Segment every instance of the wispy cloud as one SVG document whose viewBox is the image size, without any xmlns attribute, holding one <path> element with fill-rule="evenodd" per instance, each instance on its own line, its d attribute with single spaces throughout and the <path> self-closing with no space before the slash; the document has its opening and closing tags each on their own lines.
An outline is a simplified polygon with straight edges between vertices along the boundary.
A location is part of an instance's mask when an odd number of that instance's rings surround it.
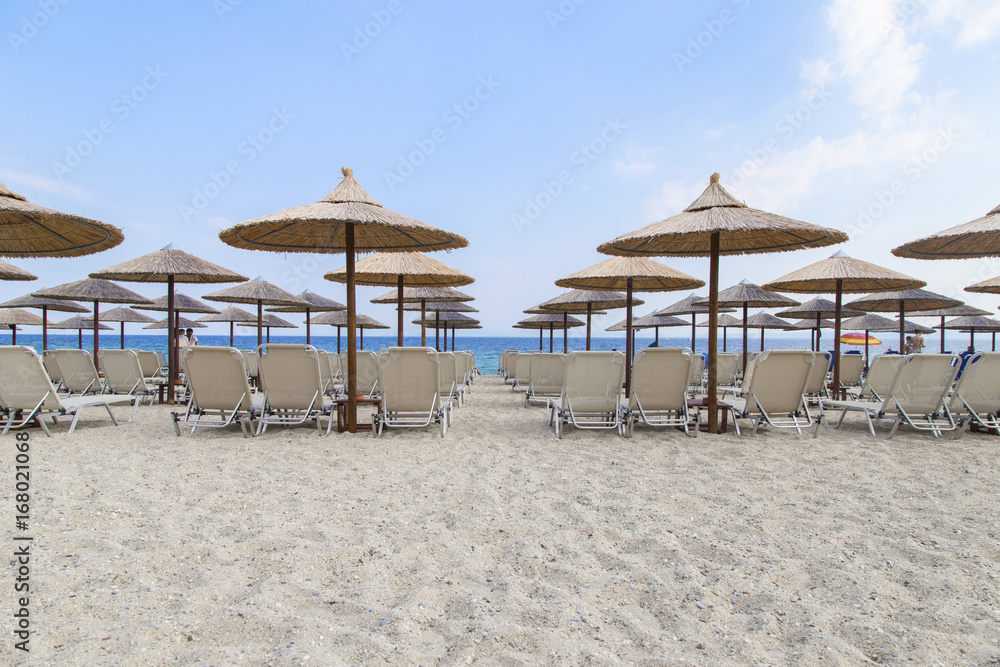
<svg viewBox="0 0 1000 667">
<path fill-rule="evenodd" d="M 85 189 L 55 179 L 0 167 L 0 180 L 17 191 L 13 184 L 47 192 L 62 197 L 90 201 L 98 199 L 92 193 Z"/>
<path fill-rule="evenodd" d="M 718 141 L 724 138 L 729 133 L 737 128 L 736 124 L 730 123 L 717 128 L 706 131 L 706 138 L 712 141 Z"/>
</svg>

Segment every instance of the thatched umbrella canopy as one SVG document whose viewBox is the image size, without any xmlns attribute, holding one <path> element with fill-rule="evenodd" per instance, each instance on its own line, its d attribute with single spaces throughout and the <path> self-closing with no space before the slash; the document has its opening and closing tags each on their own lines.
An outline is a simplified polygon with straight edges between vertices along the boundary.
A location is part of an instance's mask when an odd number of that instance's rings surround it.
<svg viewBox="0 0 1000 667">
<path fill-rule="evenodd" d="M 113 330 L 113 328 L 107 325 L 95 321 L 91 318 L 83 318 L 79 316 L 74 317 L 58 322 L 48 324 L 49 328 L 58 329 L 72 329 L 78 331 L 78 348 L 82 350 L 82 331 L 88 329 Z"/>
<path fill-rule="evenodd" d="M 428 322 L 436 318 L 435 313 L 460 313 L 481 312 L 476 308 L 463 302 L 438 302 L 434 304 L 435 308 L 426 312 Z M 421 303 L 404 303 L 403 310 L 409 312 L 418 312 L 422 311 Z"/>
<path fill-rule="evenodd" d="M 436 332 L 440 330 L 444 331 L 444 350 L 448 350 L 447 341 L 447 332 L 450 327 L 452 334 L 451 351 L 455 351 L 455 330 L 481 329 L 480 321 L 463 314 L 455 312 L 436 312 L 434 318 L 430 317 L 431 313 L 426 313 L 427 317 L 413 320 L 412 324 L 419 324 L 429 326 L 434 328 Z"/>
<path fill-rule="evenodd" d="M 723 332 L 723 352 L 727 352 L 727 330 L 731 327 L 742 327 L 742 320 L 723 313 L 720 308 L 716 324 L 717 328 L 722 328 Z M 697 324 L 698 328 L 708 328 L 709 324 L 709 319 Z"/>
<path fill-rule="evenodd" d="M 743 316 L 741 323 L 747 320 L 749 307 L 770 308 L 780 307 L 785 308 L 800 305 L 797 301 L 769 291 L 744 279 L 739 283 L 718 293 L 717 300 L 718 306 L 736 307 L 742 308 Z M 743 368 L 747 368 L 748 346 L 747 326 L 743 326 L 743 345 L 742 360 Z M 706 301 L 701 305 L 707 305 Z"/>
<path fill-rule="evenodd" d="M 853 317 L 842 322 L 842 328 L 850 330 L 864 330 L 866 337 L 870 331 L 896 331 L 902 327 L 905 333 L 930 333 L 934 330 L 903 320 L 899 322 L 871 313 L 865 314 Z M 869 359 L 867 338 L 866 340 L 865 349 L 865 367 L 867 368 Z M 902 352 L 902 344 L 899 351 Z"/>
<path fill-rule="evenodd" d="M 729 194 L 719 183 L 719 173 L 714 173 L 705 191 L 681 213 L 633 232 L 622 235 L 598 247 L 599 252 L 620 255 L 660 256 L 708 256 L 710 260 L 709 301 L 709 323 L 708 406 L 710 433 L 717 433 L 717 372 L 714 353 L 717 349 L 717 307 L 719 256 L 726 255 L 779 252 L 831 245 L 848 240 L 846 234 L 838 230 L 818 226 L 750 208 Z"/>
<path fill-rule="evenodd" d="M 215 314 L 219 312 L 217 309 L 199 300 L 181 293 L 174 293 L 173 312 L 178 313 L 205 314 Z M 136 306 L 134 307 L 141 310 L 164 312 L 170 313 L 169 295 L 154 298 L 151 304 L 146 305 Z"/>
<path fill-rule="evenodd" d="M 254 279 L 223 290 L 204 295 L 203 299 L 228 303 L 255 304 L 257 308 L 258 347 L 263 343 L 263 323 L 264 319 L 263 306 L 293 306 L 304 307 L 309 303 L 264 280 L 259 276 Z"/>
<path fill-rule="evenodd" d="M 323 324 L 337 327 L 337 350 L 339 355 L 341 348 L 341 328 L 348 328 L 348 311 L 337 311 L 333 312 L 326 312 L 320 315 L 312 317 L 311 324 Z M 360 333 L 360 349 L 363 350 L 363 334 L 365 329 L 389 329 L 390 327 L 364 314 L 357 314 L 352 318 L 354 321 L 354 326 Z M 348 339 L 352 338 L 349 334 Z"/>
<path fill-rule="evenodd" d="M 205 315 L 196 321 L 204 323 L 209 322 L 228 322 L 230 325 L 230 347 L 234 347 L 234 323 L 238 322 L 245 323 L 256 323 L 257 316 L 244 310 L 234 306 L 228 306 L 214 314 Z"/>
<path fill-rule="evenodd" d="M 181 316 L 175 316 L 174 326 L 179 330 L 190 328 L 206 328 L 206 325 L 195 320 L 190 320 Z M 157 330 L 170 329 L 170 318 L 165 318 L 154 322 L 144 327 L 144 329 Z"/>
<path fill-rule="evenodd" d="M 423 314 L 429 310 L 434 312 L 449 311 L 455 312 L 461 309 L 454 309 L 449 305 L 459 302 L 473 301 L 475 297 L 450 287 L 404 287 L 402 301 L 406 304 L 418 304 L 414 307 L 404 305 L 404 310 L 420 310 Z M 370 300 L 372 304 L 396 304 L 398 309 L 399 293 L 398 288 Z M 439 347 L 440 342 L 439 337 L 440 331 L 435 328 L 435 350 Z"/>
<path fill-rule="evenodd" d="M 955 259 L 1000 256 L 1000 205 L 983 217 L 952 227 L 941 232 L 906 243 L 892 250 L 892 254 L 899 257 L 919 259 Z"/>
<path fill-rule="evenodd" d="M 47 298 L 89 301 L 93 303 L 92 321 L 94 326 L 93 333 L 93 356 L 95 367 L 99 367 L 98 351 L 99 347 L 98 325 L 100 313 L 99 306 L 100 302 L 122 304 L 149 304 L 150 300 L 138 294 L 105 279 L 88 278 L 82 280 L 35 292 L 34 296 Z"/>
<path fill-rule="evenodd" d="M 574 328 L 585 326 L 585 323 L 577 318 L 572 316 L 565 317 L 560 314 L 553 313 L 551 314 L 540 314 L 527 318 L 516 323 L 512 328 L 527 329 L 537 329 L 539 332 L 539 351 L 543 350 L 543 331 L 548 330 L 550 334 L 549 353 L 553 352 L 553 344 L 554 330 L 561 329 Z"/>
<path fill-rule="evenodd" d="M 628 307 L 627 295 L 617 292 L 594 290 L 575 289 L 564 293 L 537 306 L 524 312 L 531 313 L 561 312 L 565 314 L 574 313 L 586 313 L 586 351 L 591 349 L 591 330 L 592 316 L 596 310 L 606 310 Z M 644 301 L 633 298 L 632 307 L 643 305 Z M 564 327 L 564 353 L 567 344 L 566 335 L 566 330 Z"/>
<path fill-rule="evenodd" d="M 263 325 L 266 330 L 266 337 L 265 342 L 270 343 L 270 332 L 271 328 L 298 328 L 297 325 L 287 321 L 271 313 L 265 313 L 263 320 Z M 242 327 L 255 326 L 255 323 L 238 323 L 237 325 Z"/>
<path fill-rule="evenodd" d="M 899 350 L 903 351 L 905 340 L 905 313 L 914 311 L 947 308 L 961 305 L 960 301 L 945 296 L 920 289 L 911 289 L 902 291 L 881 293 L 863 297 L 850 302 L 847 306 L 870 312 L 898 312 L 899 318 Z"/>
<path fill-rule="evenodd" d="M 707 299 L 692 292 L 689 296 L 671 305 L 656 312 L 659 314 L 679 316 L 684 315 L 691 315 L 691 350 L 696 352 L 696 315 L 701 314 L 707 314 L 709 310 L 707 303 Z M 733 308 L 724 308 L 720 307 L 717 312 L 722 313 L 734 312 Z M 721 324 L 717 325 L 723 327 L 725 335 L 725 326 Z"/>
<path fill-rule="evenodd" d="M 835 304 L 842 307 L 842 296 L 846 293 L 865 293 L 903 290 L 924 287 L 925 282 L 872 263 L 852 258 L 841 250 L 830 257 L 793 272 L 764 285 L 765 289 L 776 291 L 798 293 L 835 293 Z M 834 392 L 839 391 L 840 357 L 840 322 L 843 314 L 835 311 L 833 384 Z"/>
<path fill-rule="evenodd" d="M 740 325 L 745 329 L 759 328 L 761 330 L 760 349 L 762 352 L 764 348 L 764 335 L 765 329 L 776 329 L 787 330 L 791 323 L 764 312 L 760 312 L 740 321 Z M 744 348 L 744 358 L 747 352 Z"/>
<path fill-rule="evenodd" d="M 953 330 L 968 331 L 970 335 L 970 346 L 975 350 L 974 336 L 976 331 L 990 331 L 994 333 L 994 349 L 995 347 L 995 334 L 1000 328 L 1000 321 L 978 315 L 966 315 L 954 319 L 947 322 L 947 328 Z M 934 327 L 941 328 L 943 337 L 943 327 Z"/>
<path fill-rule="evenodd" d="M 633 349 L 634 347 L 635 330 L 653 328 L 655 332 L 654 346 L 659 346 L 659 327 L 687 326 L 687 322 L 671 315 L 662 315 L 657 312 L 653 312 L 641 317 L 634 317 L 631 324 L 631 328 L 633 332 Z M 623 320 L 605 329 L 604 331 L 627 332 L 629 328 L 627 320 Z"/>
<path fill-rule="evenodd" d="M 815 298 L 775 314 L 780 317 L 797 317 L 804 318 L 803 322 L 810 319 L 814 322 L 809 326 L 797 326 L 796 329 L 811 329 L 815 334 L 814 350 L 820 351 L 820 332 L 822 328 L 836 328 L 836 324 L 831 322 L 828 326 L 821 326 L 821 319 L 836 319 L 838 303 L 821 298 Z M 846 309 L 840 304 L 841 316 L 855 316 L 861 314 L 861 311 Z M 838 349 L 835 342 L 835 352 L 839 353 Z"/>
<path fill-rule="evenodd" d="M 168 318 L 177 321 L 180 312 L 175 312 L 174 287 L 176 283 L 217 284 L 246 281 L 247 277 L 187 253 L 171 243 L 164 248 L 91 274 L 91 277 L 132 282 L 166 283 L 167 289 L 165 308 Z M 168 402 L 173 403 L 175 383 L 179 377 L 179 352 L 177 346 L 178 336 L 176 331 L 169 331 L 168 336 Z M 189 309 L 183 312 L 206 312 Z"/>
<path fill-rule="evenodd" d="M 125 342 L 124 325 L 126 322 L 147 324 L 157 321 L 153 318 L 145 315 L 129 307 L 122 306 L 101 313 L 100 318 L 103 322 L 120 322 L 120 345 L 121 349 L 125 350 Z"/>
<path fill-rule="evenodd" d="M 972 293 L 988 293 L 995 294 L 1000 293 L 1000 276 L 998 276 L 967 287 L 963 290 Z"/>
<path fill-rule="evenodd" d="M 298 297 L 310 305 L 306 306 L 274 307 L 267 309 L 272 312 L 292 313 L 301 312 L 305 313 L 306 335 L 306 345 L 311 344 L 311 329 L 310 320 L 312 312 L 330 312 L 347 310 L 345 305 L 333 300 L 314 293 L 307 289 L 300 293 Z"/>
<path fill-rule="evenodd" d="M 36 276 L 7 262 L 0 260 L 0 280 L 7 281 L 31 281 L 39 279 Z"/>
<path fill-rule="evenodd" d="M 221 232 L 219 237 L 229 245 L 246 249 L 279 252 L 346 253 L 347 312 L 348 316 L 347 425 L 349 433 L 356 433 L 357 427 L 355 329 L 355 252 L 388 252 L 445 250 L 465 247 L 469 244 L 465 238 L 386 209 L 359 185 L 350 168 L 342 168 L 343 180 L 330 194 L 317 203 L 282 210 L 277 213 L 238 224 Z"/>
<path fill-rule="evenodd" d="M 32 326 L 42 326 L 44 322 L 42 318 L 27 311 L 20 309 L 10 308 L 8 309 L 0 309 L 0 325 L 9 326 L 12 333 L 12 339 L 11 344 L 16 345 L 17 325 Z"/>
<path fill-rule="evenodd" d="M 124 239 L 122 231 L 116 227 L 105 223 L 48 209 L 31 203 L 0 182 L 0 256 L 11 257 L 77 257 L 104 251 L 119 245 Z"/>
<path fill-rule="evenodd" d="M 0 304 L 0 308 L 36 308 L 42 310 L 42 347 L 43 351 L 47 349 L 48 311 L 58 312 L 81 313 L 89 312 L 87 308 L 70 300 L 37 297 L 32 294 L 28 294 Z"/>
<path fill-rule="evenodd" d="M 632 295 L 634 291 L 647 292 L 670 291 L 697 288 L 706 284 L 700 280 L 647 257 L 624 257 L 619 256 L 607 259 L 555 282 L 556 286 L 586 290 L 626 290 L 626 365 L 625 390 L 627 396 L 630 392 L 632 355 L 631 330 L 633 299 Z"/>
<path fill-rule="evenodd" d="M 420 252 L 392 252 L 378 254 L 358 260 L 355 267 L 355 279 L 357 284 L 375 286 L 396 285 L 397 297 L 397 346 L 403 346 L 403 308 L 405 287 L 455 287 L 471 284 L 475 280 L 466 274 Z M 346 266 L 324 275 L 327 280 L 346 283 L 347 277 Z M 421 345 L 426 346 L 426 328 L 421 326 Z"/>
<path fill-rule="evenodd" d="M 789 326 L 787 330 L 792 331 L 798 331 L 809 330 L 811 339 L 810 343 L 812 350 L 816 351 L 820 350 L 819 336 L 820 330 L 824 328 L 829 329 L 835 328 L 832 318 L 815 318 L 807 317 L 794 322 L 790 322 Z M 783 315 L 783 313 L 778 313 L 778 315 Z"/>
<path fill-rule="evenodd" d="M 940 325 L 933 328 L 940 329 L 940 353 L 945 353 L 945 338 L 947 326 L 945 319 L 947 317 L 976 316 L 985 316 L 990 314 L 990 312 L 964 304 L 948 308 L 908 313 L 911 318 L 928 317 L 940 317 Z"/>
</svg>

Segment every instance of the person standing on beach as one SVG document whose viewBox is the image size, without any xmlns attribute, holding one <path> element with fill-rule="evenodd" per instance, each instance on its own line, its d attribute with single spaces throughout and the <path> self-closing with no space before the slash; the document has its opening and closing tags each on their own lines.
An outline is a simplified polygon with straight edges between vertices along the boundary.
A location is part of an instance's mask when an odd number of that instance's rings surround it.
<svg viewBox="0 0 1000 667">
<path fill-rule="evenodd" d="M 902 352 L 905 355 L 911 354 L 914 350 L 913 337 L 911 336 L 906 336 L 904 346 Z"/>
<path fill-rule="evenodd" d="M 188 328 L 186 331 L 186 336 L 188 340 L 188 344 L 197 346 L 199 343 L 197 337 L 196 337 L 192 328 Z"/>
<path fill-rule="evenodd" d="M 925 345 L 924 340 L 921 333 L 917 332 L 912 338 L 912 353 L 921 353 Z"/>
</svg>

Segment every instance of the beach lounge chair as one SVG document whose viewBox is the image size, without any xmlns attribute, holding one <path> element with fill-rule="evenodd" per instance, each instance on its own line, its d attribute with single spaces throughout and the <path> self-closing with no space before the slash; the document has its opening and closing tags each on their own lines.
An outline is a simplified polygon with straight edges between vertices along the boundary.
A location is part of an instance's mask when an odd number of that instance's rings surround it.
<svg viewBox="0 0 1000 667">
<path fill-rule="evenodd" d="M 862 375 L 864 368 L 864 356 L 859 354 L 842 354 L 840 362 L 840 382 L 843 387 L 860 386 L 862 383 Z"/>
<path fill-rule="evenodd" d="M 704 354 L 695 354 L 689 371 L 688 382 L 689 387 L 688 391 L 693 396 L 697 395 L 703 391 L 704 374 L 706 363 L 706 358 Z"/>
<path fill-rule="evenodd" d="M 880 401 L 885 397 L 898 369 L 905 357 L 897 354 L 883 354 L 874 358 L 862 385 L 859 390 L 848 389 L 852 396 L 860 400 Z"/>
<path fill-rule="evenodd" d="M 333 391 L 333 383 L 334 379 L 330 359 L 331 355 L 324 350 L 316 349 L 319 359 L 319 363 L 324 394 L 331 395 Z"/>
<path fill-rule="evenodd" d="M 382 389 L 382 408 L 373 417 L 373 437 L 380 437 L 385 427 L 404 427 L 408 428 L 425 427 L 437 422 L 441 427 L 441 438 L 445 436 L 450 416 L 450 405 L 442 401 L 439 391 L 439 353 L 432 348 L 420 347 L 390 347 L 379 351 L 379 382 Z"/>
<path fill-rule="evenodd" d="M 468 351 L 460 351 L 455 353 L 459 364 L 459 369 L 464 387 L 465 394 L 472 394 L 471 389 L 474 377 L 475 362 L 473 354 Z"/>
<path fill-rule="evenodd" d="M 558 399 L 549 399 L 547 406 L 548 422 L 554 422 L 557 437 L 562 438 L 565 424 L 571 423 L 579 429 L 619 429 L 621 415 L 620 402 L 625 373 L 625 356 L 620 352 L 588 351 L 569 353 L 566 358 L 562 393 Z"/>
<path fill-rule="evenodd" d="M 739 370 L 740 356 L 735 353 L 717 353 L 716 357 L 717 371 L 717 381 L 718 385 L 732 386 L 736 384 Z"/>
<path fill-rule="evenodd" d="M 343 375 L 341 366 L 341 362 L 339 354 L 328 352 L 327 354 L 327 358 L 330 368 L 332 379 L 332 388 L 335 394 L 339 392 L 338 386 L 342 389 L 343 381 Z"/>
<path fill-rule="evenodd" d="M 357 392 L 371 398 L 382 392 L 378 382 L 379 377 L 378 370 L 379 358 L 376 352 L 368 350 L 357 350 L 356 355 Z M 340 352 L 340 365 L 345 387 L 348 370 L 347 351 Z"/>
<path fill-rule="evenodd" d="M 977 353 L 968 359 L 961 376 L 956 383 L 954 393 L 949 402 L 949 408 L 952 414 L 960 419 L 958 432 L 959 436 L 966 421 L 987 429 L 1000 429 L 1000 353 Z"/>
<path fill-rule="evenodd" d="M 529 377 L 528 384 L 525 394 L 525 407 L 535 403 L 542 403 L 547 405 L 549 399 L 558 399 L 562 393 L 565 362 L 566 355 L 562 353 L 531 353 L 529 360 Z"/>
<path fill-rule="evenodd" d="M 458 360 L 455 353 L 447 352 L 438 352 L 439 368 L 439 394 L 442 402 L 450 403 L 454 400 L 460 408 L 463 404 L 464 390 L 464 385 L 459 384 L 460 378 L 458 367 Z"/>
<path fill-rule="evenodd" d="M 504 379 L 505 383 L 513 378 L 514 370 L 514 360 L 518 352 L 515 350 L 506 350 L 501 354 L 499 368 L 499 372 Z"/>
<path fill-rule="evenodd" d="M 240 352 L 243 362 L 245 371 L 252 385 L 255 384 L 259 384 L 259 359 L 256 351 L 252 350 L 241 350 Z"/>
<path fill-rule="evenodd" d="M 11 428 L 19 428 L 35 421 L 49 437 L 51 433 L 43 418 L 51 417 L 54 424 L 60 416 L 73 416 L 68 433 L 73 434 L 83 409 L 89 407 L 104 407 L 115 425 L 130 423 L 134 419 L 139 397 L 131 396 L 93 395 L 65 396 L 58 395 L 43 365 L 42 360 L 31 347 L 20 346 L 2 346 L 0 350 L 0 407 L 4 411 L 0 419 L 1 435 L 6 435 Z M 119 422 L 111 411 L 111 406 L 125 406 L 132 405 L 132 413 L 128 421 Z"/>
<path fill-rule="evenodd" d="M 84 350 L 61 349 L 53 351 L 62 379 L 62 387 L 71 394 L 102 393 L 103 387 L 99 375 L 89 352 Z"/>
<path fill-rule="evenodd" d="M 514 373 L 512 387 L 512 391 L 525 390 L 530 382 L 530 359 L 531 353 L 518 353 L 514 360 Z"/>
<path fill-rule="evenodd" d="M 901 356 L 897 371 L 882 400 L 824 401 L 826 409 L 839 409 L 843 410 L 835 428 L 840 427 L 848 411 L 858 411 L 864 413 L 871 436 L 878 438 L 874 426 L 874 419 L 884 428 L 886 419 L 891 425 L 886 439 L 891 439 L 900 425 L 904 423 L 919 431 L 929 431 L 937 438 L 944 431 L 955 431 L 958 427 L 948 407 L 948 394 L 955 380 L 961 364 L 960 356 L 952 354 L 913 354 Z"/>
<path fill-rule="evenodd" d="M 62 377 L 54 355 L 54 350 L 45 350 L 42 357 L 43 365 L 53 384 L 57 389 L 61 388 Z"/>
<path fill-rule="evenodd" d="M 315 421 L 318 433 L 322 433 L 321 417 L 328 416 L 326 435 L 330 433 L 333 420 L 332 402 L 325 395 L 318 351 L 312 345 L 292 344 L 262 344 L 257 350 L 261 383 L 264 388 L 263 407 L 260 413 L 257 435 L 263 434 L 269 425 L 299 425 L 311 419 Z"/>
<path fill-rule="evenodd" d="M 190 394 L 185 413 L 172 413 L 176 434 L 180 437 L 180 425 L 191 426 L 191 435 L 200 427 L 223 428 L 235 423 L 240 425 L 244 437 L 254 434 L 253 420 L 263 407 L 263 394 L 255 395 L 249 384 L 244 362 L 244 356 L 235 348 L 199 345 L 187 346 L 180 351 L 180 361 L 188 382 Z"/>
<path fill-rule="evenodd" d="M 144 380 L 148 383 L 162 384 L 167 381 L 159 361 L 159 358 L 156 352 L 150 351 L 135 350 L 136 354 Z"/>
<path fill-rule="evenodd" d="M 812 417 L 804 396 L 808 380 L 817 355 L 809 350 L 770 350 L 759 353 L 752 361 L 748 361 L 748 378 L 745 382 L 744 397 L 730 399 L 730 408 L 737 434 L 741 435 L 739 420 L 748 418 L 753 425 L 751 435 L 755 434 L 762 422 L 776 428 L 794 428 L 799 432 L 812 424 Z"/>
<path fill-rule="evenodd" d="M 121 395 L 134 395 L 140 398 L 140 404 L 143 398 L 148 398 L 151 406 L 156 392 L 156 386 L 146 383 L 137 354 L 134 350 L 99 350 L 98 354 L 105 377 L 105 392 Z"/>
<path fill-rule="evenodd" d="M 623 407 L 622 424 L 623 435 L 631 437 L 636 421 L 654 427 L 676 426 L 683 428 L 686 435 L 693 437 L 697 435 L 697 428 L 690 429 L 691 421 L 687 405 L 687 392 L 691 366 L 695 363 L 695 356 L 689 348 L 645 348 L 636 354 L 632 372 L 631 391 L 627 406 Z"/>
</svg>

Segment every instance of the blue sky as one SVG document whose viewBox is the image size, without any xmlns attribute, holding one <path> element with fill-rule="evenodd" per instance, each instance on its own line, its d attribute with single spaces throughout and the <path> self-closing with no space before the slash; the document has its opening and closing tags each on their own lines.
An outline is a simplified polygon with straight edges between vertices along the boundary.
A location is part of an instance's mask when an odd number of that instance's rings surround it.
<svg viewBox="0 0 1000 667">
<path fill-rule="evenodd" d="M 846 253 L 928 280 L 929 288 L 994 311 L 996 298 L 961 292 L 963 286 L 1000 274 L 996 260 L 922 262 L 894 258 L 888 251 L 897 244 L 982 216 L 1000 202 L 997 180 L 1000 130 L 995 120 L 1000 96 L 1000 5 L 986 0 L 831 0 L 825 3 L 556 1 L 527 3 L 285 2 L 280 7 L 255 0 L 188 0 L 182 3 L 82 2 L 71 0 L 9 1 L 0 8 L 0 59 L 7 92 L 0 106 L 0 181 L 36 203 L 122 226 L 127 240 L 111 251 L 83 258 L 16 261 L 42 278 L 36 287 L 57 285 L 174 242 L 191 253 L 297 292 L 307 288 L 343 302 L 344 287 L 321 278 L 344 258 L 236 251 L 217 240 L 219 228 L 322 198 L 339 183 L 340 166 L 350 166 L 361 183 L 383 206 L 468 237 L 471 247 L 435 257 L 477 278 L 465 291 L 474 295 L 487 334 L 507 335 L 523 310 L 560 293 L 552 281 L 603 260 L 597 244 L 683 210 L 719 171 L 724 186 L 751 206 L 849 232 Z M 760 284 L 833 253 L 831 248 L 782 254 L 724 258 L 720 268 L 723 288 L 746 278 Z M 367 303 L 386 289 L 360 288 L 359 310 L 391 324 L 392 308 Z M 706 280 L 707 259 L 669 259 L 672 266 Z M 648 294 L 641 314 L 683 298 L 683 293 Z M 131 284 L 139 293 L 159 297 L 163 286 Z M 27 284 L 6 283 L 8 299 L 23 292 Z M 184 286 L 196 298 L 216 287 Z M 604 326 L 624 316 L 612 311 Z"/>
</svg>

